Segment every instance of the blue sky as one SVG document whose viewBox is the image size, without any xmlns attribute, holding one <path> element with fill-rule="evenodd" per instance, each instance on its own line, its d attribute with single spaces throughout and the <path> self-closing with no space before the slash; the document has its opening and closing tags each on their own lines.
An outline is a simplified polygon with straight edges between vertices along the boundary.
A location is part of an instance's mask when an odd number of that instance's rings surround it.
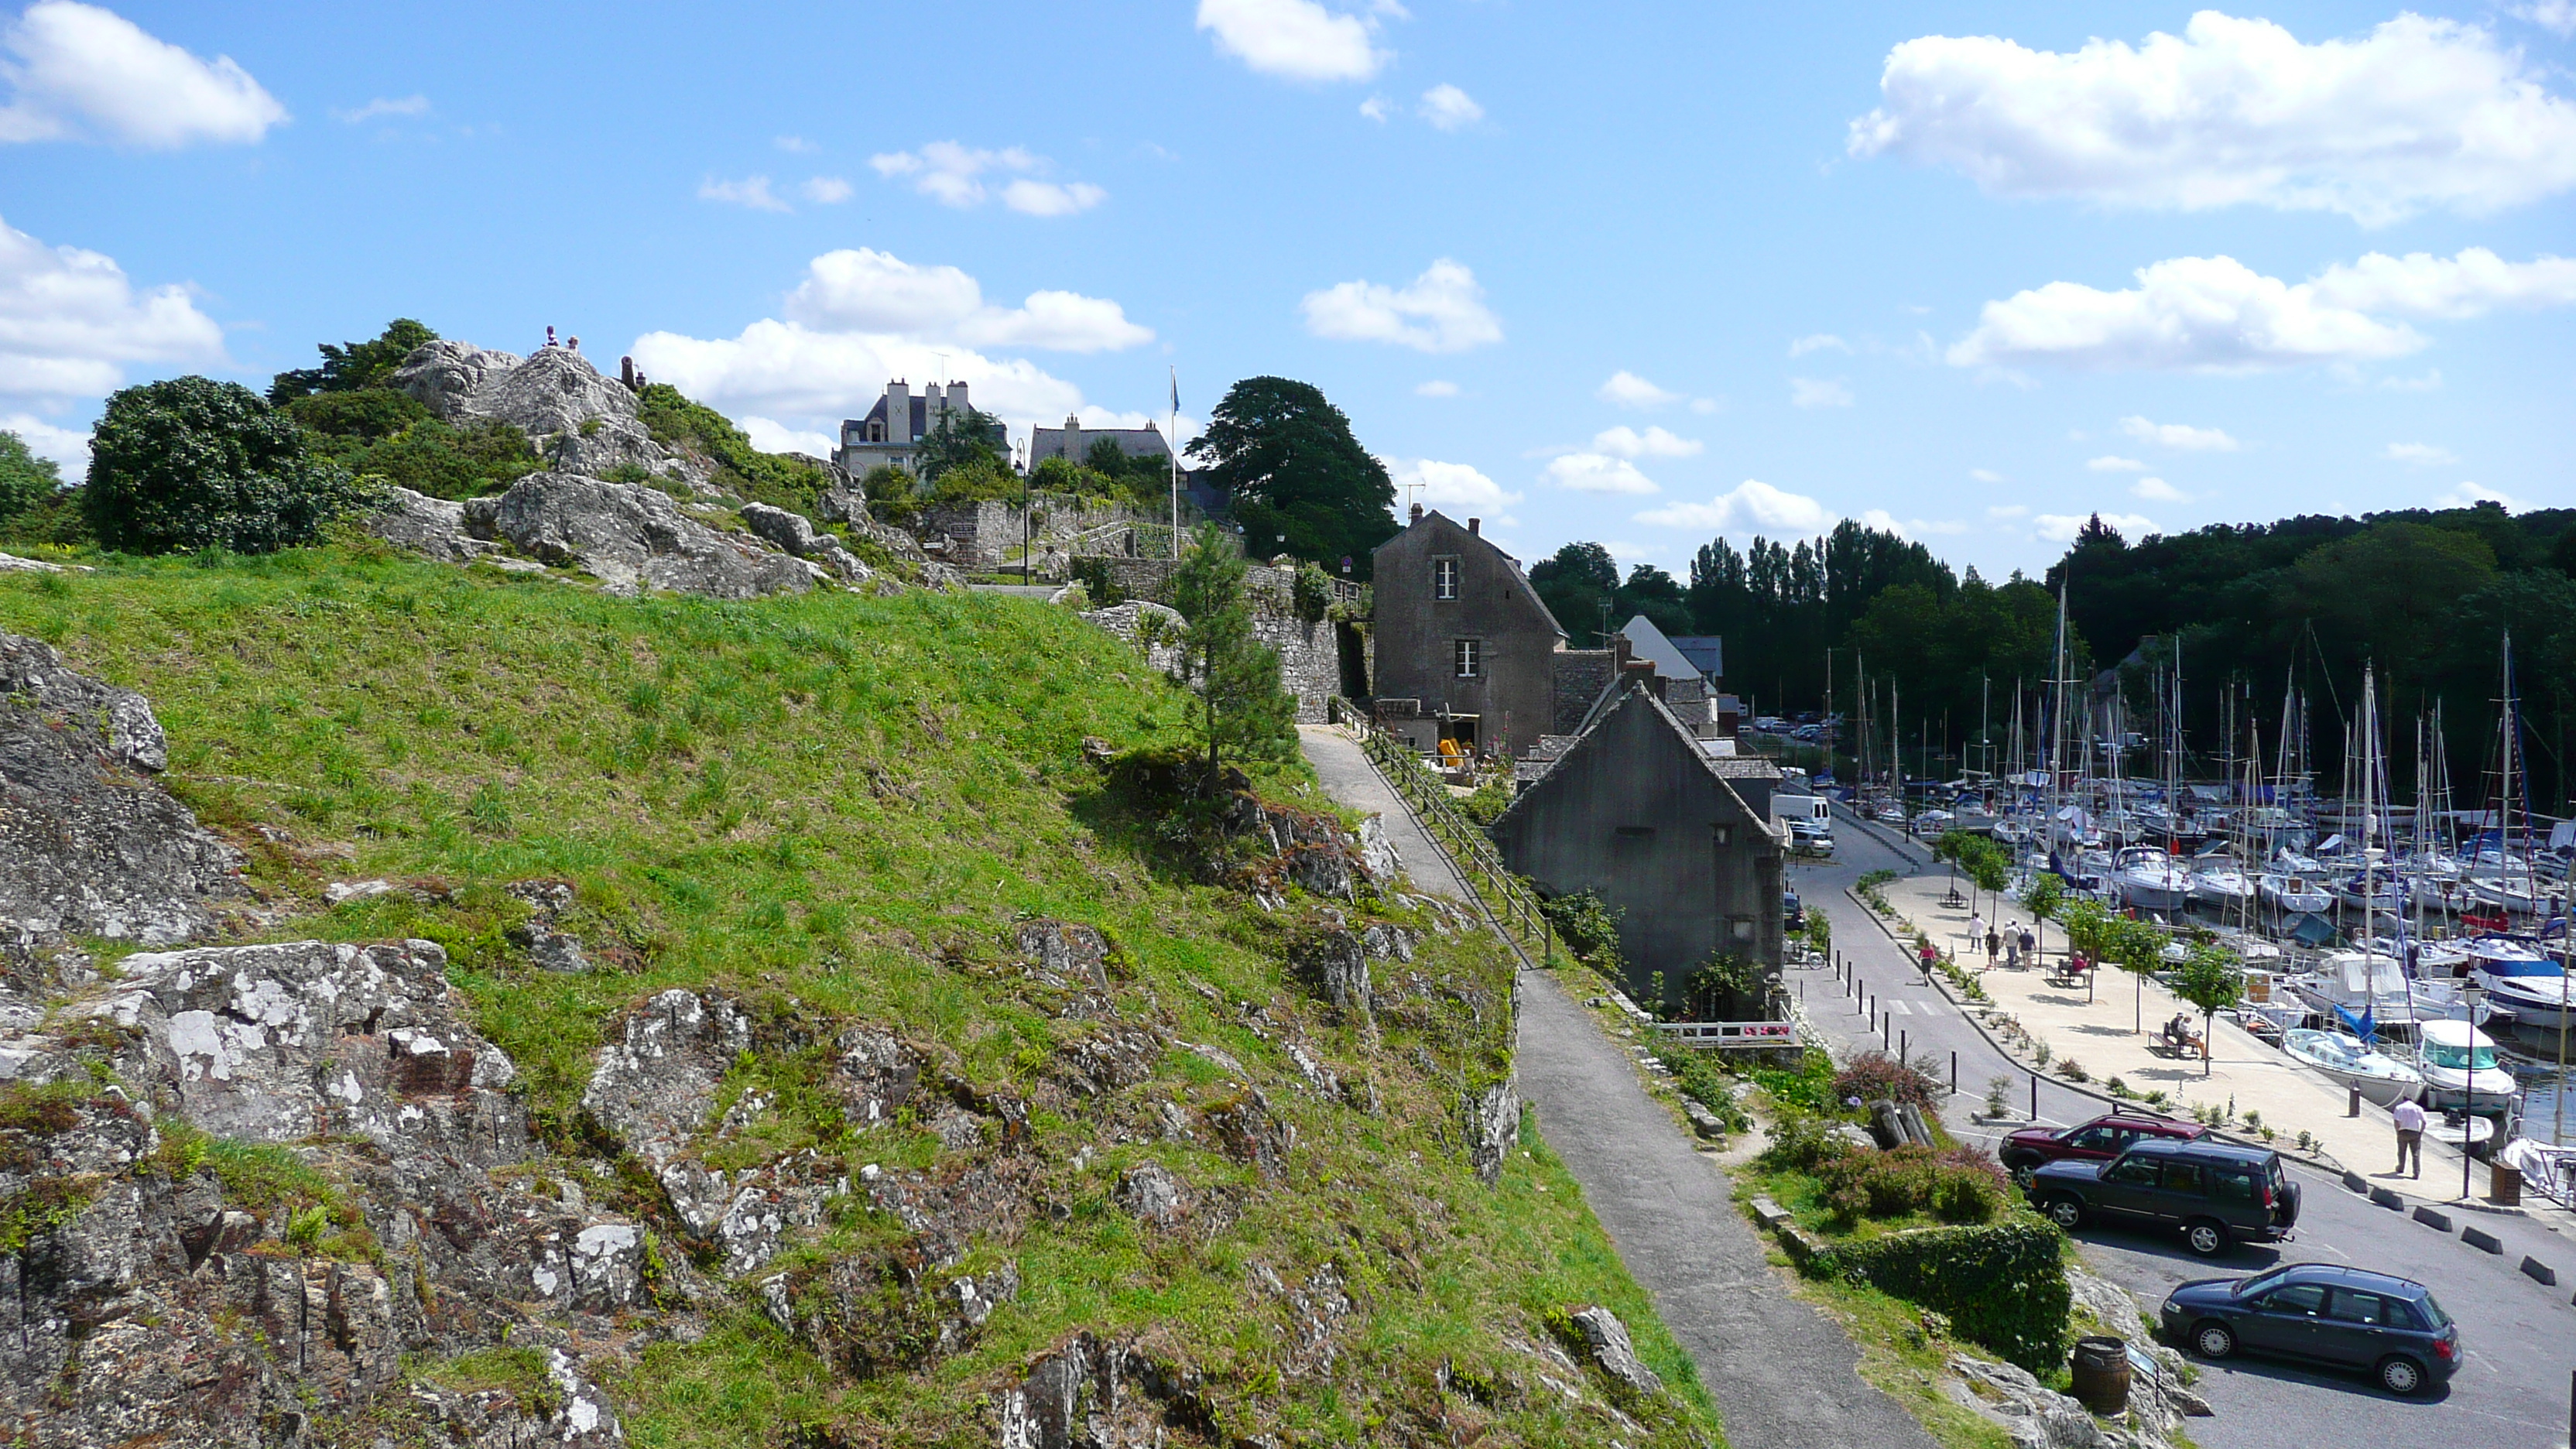
<svg viewBox="0 0 2576 1449">
<path fill-rule="evenodd" d="M 1989 572 L 2044 566 L 2076 519 L 2097 509 L 2135 532 L 2493 495 L 2520 507 L 2576 504 L 2576 201 L 2576 2 L 2401 11 L 2306 4 L 2200 13 L 2178 6 L 1572 7 L 1480 0 L 1194 0 L 1117 6 L 833 6 L 120 4 L 106 10 L 56 0 L 0 13 L 0 421 L 68 459 L 110 387 L 193 370 L 254 382 L 404 314 L 483 345 L 528 351 L 553 323 L 609 367 L 624 352 L 786 447 L 864 409 L 889 376 L 958 375 L 1014 424 L 1159 415 L 1175 368 L 1187 423 L 1239 376 L 1276 373 L 1319 384 L 1402 479 L 1532 559 L 1576 537 L 1679 572 L 1709 537 L 1815 533 L 1843 515 L 1887 522 Z"/>
</svg>

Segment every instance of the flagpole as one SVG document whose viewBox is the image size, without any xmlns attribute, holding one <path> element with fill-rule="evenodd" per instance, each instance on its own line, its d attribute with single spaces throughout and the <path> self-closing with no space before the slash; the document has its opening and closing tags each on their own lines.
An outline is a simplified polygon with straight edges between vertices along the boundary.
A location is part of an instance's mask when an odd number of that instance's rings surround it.
<svg viewBox="0 0 2576 1449">
<path fill-rule="evenodd" d="M 1177 411 L 1178 403 L 1176 365 L 1171 369 L 1171 387 L 1170 436 L 1167 440 L 1171 461 L 1171 557 L 1176 561 L 1179 556 Z"/>
</svg>

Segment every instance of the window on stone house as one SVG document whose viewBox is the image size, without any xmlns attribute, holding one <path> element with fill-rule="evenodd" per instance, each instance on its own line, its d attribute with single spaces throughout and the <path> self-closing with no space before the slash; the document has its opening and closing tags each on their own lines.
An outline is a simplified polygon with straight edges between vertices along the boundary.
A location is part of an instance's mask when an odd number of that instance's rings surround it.
<svg viewBox="0 0 2576 1449">
<path fill-rule="evenodd" d="M 1740 944 L 1750 943 L 1755 939 L 1756 927 L 1754 919 L 1747 916 L 1735 916 L 1729 918 L 1729 932 L 1733 941 Z"/>
<path fill-rule="evenodd" d="M 1720 823 L 1713 826 L 1713 834 L 1714 844 L 1721 849 L 1732 844 L 1733 826 L 1727 823 Z"/>
<path fill-rule="evenodd" d="M 1459 560 L 1451 557 L 1434 559 L 1434 598 L 1441 600 L 1453 600 L 1459 597 Z"/>
<path fill-rule="evenodd" d="M 1453 659 L 1455 676 L 1462 679 L 1482 677 L 1483 652 L 1481 639 L 1458 639 L 1453 641 Z"/>
</svg>

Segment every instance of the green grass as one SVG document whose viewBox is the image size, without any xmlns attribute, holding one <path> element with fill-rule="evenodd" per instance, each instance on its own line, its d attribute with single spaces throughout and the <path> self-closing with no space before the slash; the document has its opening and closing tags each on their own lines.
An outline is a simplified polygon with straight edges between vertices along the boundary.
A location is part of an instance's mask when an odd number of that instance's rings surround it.
<svg viewBox="0 0 2576 1449">
<path fill-rule="evenodd" d="M 1308 908 L 1270 914 L 1198 870 L 1184 841 L 1083 757 L 1086 736 L 1123 751 L 1177 748 L 1190 740 L 1191 704 L 1118 640 L 1036 601 L 988 596 L 819 594 L 746 603 L 608 597 L 579 586 L 331 547 L 253 559 L 101 560 L 97 574 L 0 579 L 0 628 L 53 641 L 78 666 L 148 694 L 172 740 L 171 789 L 249 853 L 255 887 L 300 912 L 270 936 L 439 941 L 486 1034 L 517 1061 L 541 1130 L 561 1149 L 582 1144 L 575 1103 L 615 1015 L 666 986 L 726 989 L 793 1040 L 843 1019 L 889 1025 L 974 1082 L 1036 1095 L 1059 1047 L 1085 1028 L 1056 1017 L 1008 944 L 1015 921 L 1050 916 L 1101 926 L 1120 942 L 1119 1009 L 1247 1062 L 1298 1135 L 1288 1182 L 1267 1183 L 1212 1151 L 1105 1140 L 1109 1107 L 1071 1102 L 1030 1116 L 1031 1212 L 1015 1241 L 980 1244 L 970 1263 L 1014 1259 L 1024 1288 L 968 1350 L 923 1368 L 860 1380 L 836 1372 L 762 1320 L 747 1294 L 696 1343 L 659 1342 L 610 1387 L 639 1446 L 780 1443 L 805 1425 L 870 1442 L 974 1442 L 985 1396 L 1078 1329 L 1139 1338 L 1201 1371 L 1230 1426 L 1315 1442 L 1447 1434 L 1480 1422 L 1483 1443 L 1684 1443 L 1716 1423 L 1707 1398 L 1562 1170 L 1533 1137 L 1492 1191 L 1467 1172 L 1456 1124 L 1458 1090 L 1503 1069 L 1511 959 L 1487 937 L 1430 934 L 1411 968 L 1436 987 L 1365 1028 L 1330 1021 L 1281 964 Z M 1595 1301 L 1613 1305 L 1677 1394 L 1621 1430 L 1598 1403 L 1568 1411 L 1506 1340 L 1538 1341 L 1548 1314 Z M 772 1098 L 739 1155 L 811 1149 L 858 1164 L 929 1165 L 941 1151 L 926 1132 L 853 1133 L 818 1087 L 821 1058 L 782 1049 L 745 1060 L 725 1088 Z M 1281 1310 L 1251 1287 L 1258 1264 L 1293 1284 L 1330 1261 L 1360 1301 L 1329 1371 L 1283 1372 Z M 1238 1206 L 1215 1233 L 1146 1233 L 1107 1201 L 1120 1169 L 1151 1155 Z M 575 977 L 534 971 L 508 937 L 528 909 L 501 886 L 534 876 L 569 880 L 577 903 L 565 920 L 603 969 Z M 232 1194 L 286 1201 L 319 1244 L 339 1201 L 269 1156 L 204 1142 Z M 1374 1116 L 1289 1087 L 1282 1023 L 1384 1098 Z M 1126 1105 L 1173 1097 L 1208 1106 L 1229 1089 L 1195 1053 L 1172 1051 Z M 860 1213 L 794 1259 L 884 1253 L 888 1229 Z M 1253 771 L 1267 799 L 1329 810 L 1301 764 Z M 325 907 L 323 884 L 374 875 L 435 888 Z M 592 1169 L 594 1200 L 649 1208 L 651 1199 Z M 1490 1388 L 1476 1401 L 1436 1386 L 1441 1365 Z"/>
</svg>

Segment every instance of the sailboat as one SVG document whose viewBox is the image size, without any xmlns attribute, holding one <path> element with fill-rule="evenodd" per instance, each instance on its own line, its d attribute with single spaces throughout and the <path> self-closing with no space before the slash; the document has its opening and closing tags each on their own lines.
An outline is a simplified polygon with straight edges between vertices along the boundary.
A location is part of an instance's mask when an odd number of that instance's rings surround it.
<svg viewBox="0 0 2576 1449">
<path fill-rule="evenodd" d="M 2305 1028 L 2292 1028 L 2284 1034 L 2284 1053 L 2346 1087 L 2360 1087 L 2363 1096 L 2378 1106 L 2387 1106 L 2422 1095 L 2424 1079 L 2415 1068 L 2350 1035 Z"/>
</svg>

